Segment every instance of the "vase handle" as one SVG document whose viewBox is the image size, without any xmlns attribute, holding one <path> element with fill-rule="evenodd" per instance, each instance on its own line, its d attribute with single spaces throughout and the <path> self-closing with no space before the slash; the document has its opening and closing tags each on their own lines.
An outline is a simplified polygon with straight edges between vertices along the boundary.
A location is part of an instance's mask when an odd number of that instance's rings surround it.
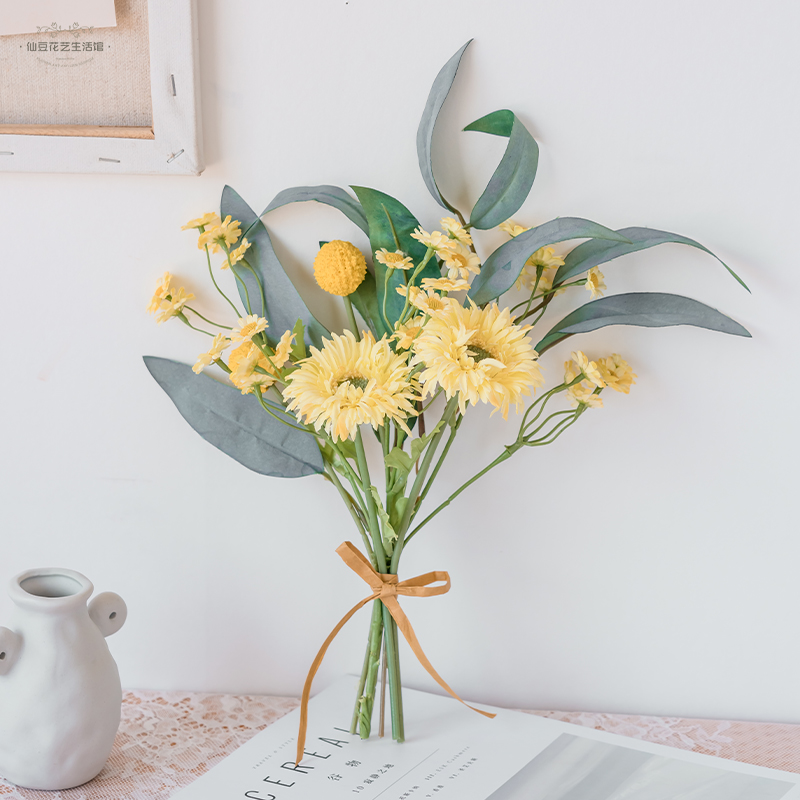
<svg viewBox="0 0 800 800">
<path fill-rule="evenodd" d="M 0 676 L 5 675 L 12 668 L 21 648 L 22 638 L 16 633 L 5 627 L 0 627 Z"/>
<path fill-rule="evenodd" d="M 127 619 L 127 607 L 123 599 L 114 592 L 104 592 L 97 595 L 89 604 L 88 609 L 89 615 L 104 637 L 112 635 L 121 629 Z"/>
</svg>

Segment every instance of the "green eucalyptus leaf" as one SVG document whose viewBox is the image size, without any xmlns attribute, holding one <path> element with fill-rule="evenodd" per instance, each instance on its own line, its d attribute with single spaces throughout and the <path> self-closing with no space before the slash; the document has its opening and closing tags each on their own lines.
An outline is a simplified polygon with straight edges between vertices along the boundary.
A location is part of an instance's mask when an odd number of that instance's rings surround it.
<svg viewBox="0 0 800 800">
<path fill-rule="evenodd" d="M 419 264 L 424 258 L 428 249 L 410 236 L 420 223 L 403 204 L 385 193 L 365 187 L 352 186 L 367 216 L 369 224 L 370 247 L 373 253 L 382 248 L 392 251 L 399 249 L 411 257 L 415 264 Z M 390 334 L 404 307 L 405 299 L 395 291 L 404 281 L 402 270 L 395 270 L 389 280 L 386 307 L 389 326 L 384 322 L 382 313 L 387 267 L 376 260 L 374 264 L 378 332 Z M 420 274 L 418 280 L 429 277 L 436 278 L 441 277 L 441 270 L 433 257 Z"/>
<path fill-rule="evenodd" d="M 710 250 L 692 239 L 673 233 L 641 227 L 629 227 L 617 231 L 629 240 L 629 242 L 611 242 L 599 240 L 591 240 L 576 247 L 565 257 L 565 262 L 557 271 L 553 283 L 557 284 L 565 282 L 591 268 L 610 261 L 624 255 L 667 243 L 683 244 L 697 248 L 715 257 L 745 289 L 750 290 L 738 275 Z"/>
<path fill-rule="evenodd" d="M 367 219 L 358 202 L 351 197 L 348 193 L 339 187 L 328 185 L 289 188 L 278 193 L 263 212 L 262 216 L 279 207 L 296 202 L 314 201 L 328 205 L 340 211 L 358 226 L 364 233 L 369 234 Z"/>
<path fill-rule="evenodd" d="M 304 321 L 306 340 L 321 348 L 323 337 L 331 335 L 326 328 L 314 318 L 286 273 L 276 255 L 267 229 L 255 213 L 230 186 L 225 186 L 222 196 L 220 213 L 223 218 L 228 215 L 241 222 L 241 229 L 252 245 L 246 253 L 246 261 L 255 269 L 256 276 L 240 262 L 232 268 L 247 287 L 247 292 L 237 283 L 242 301 L 247 306 L 246 297 L 249 297 L 251 313 L 266 317 L 269 323 L 266 333 L 268 341 L 274 346 L 285 331 L 293 329 L 297 319 Z M 262 301 L 262 288 L 265 297 Z"/>
<path fill-rule="evenodd" d="M 247 395 L 204 374 L 196 375 L 188 365 L 158 357 L 144 356 L 145 364 L 150 373 L 173 402 L 184 419 L 208 442 L 249 469 L 264 475 L 291 478 L 322 473 L 324 468 L 321 454 L 315 438 L 309 434 L 292 428 L 273 417 L 262 408 L 256 398 Z M 282 407 L 271 403 L 275 413 L 287 422 L 296 426 L 296 420 L 282 411 Z"/>
<path fill-rule="evenodd" d="M 433 135 L 438 115 L 451 88 L 464 52 L 472 40 L 467 41 L 448 61 L 439 72 L 430 91 L 417 133 L 417 148 L 419 164 L 423 179 L 429 191 L 435 200 L 444 208 L 455 213 L 454 208 L 445 199 L 439 190 L 433 173 L 431 153 Z"/>
<path fill-rule="evenodd" d="M 563 217 L 555 219 L 524 232 L 502 245 L 489 256 L 483 264 L 480 272 L 473 281 L 469 296 L 476 304 L 483 305 L 492 301 L 513 287 L 530 255 L 543 246 L 578 238 L 594 238 L 622 242 L 629 242 L 625 236 L 596 223 L 582 218 Z"/>
<path fill-rule="evenodd" d="M 691 298 L 667 293 L 627 293 L 597 299 L 578 308 L 555 325 L 535 347 L 540 354 L 572 335 L 588 332 L 612 325 L 629 325 L 647 327 L 661 327 L 681 325 L 690 325 L 733 335 L 751 337 L 744 327 L 715 309 Z"/>
<path fill-rule="evenodd" d="M 503 157 L 484 191 L 471 212 L 470 226 L 480 229 L 493 228 L 510 218 L 524 203 L 533 184 L 538 166 L 539 150 L 537 143 L 517 117 L 510 110 L 500 110 L 485 116 L 467 126 L 464 131 L 478 131 L 509 138 L 509 142 Z"/>
</svg>

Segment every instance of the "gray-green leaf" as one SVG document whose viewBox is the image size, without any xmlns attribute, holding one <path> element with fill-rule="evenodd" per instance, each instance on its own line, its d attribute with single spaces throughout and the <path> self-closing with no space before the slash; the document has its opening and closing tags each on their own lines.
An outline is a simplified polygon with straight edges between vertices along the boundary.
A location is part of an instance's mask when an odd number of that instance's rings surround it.
<svg viewBox="0 0 800 800">
<path fill-rule="evenodd" d="M 196 375 L 188 365 L 159 357 L 145 356 L 144 361 L 150 373 L 170 398 L 184 419 L 208 442 L 247 468 L 264 475 L 291 478 L 322 473 L 324 468 L 322 457 L 314 437 L 307 433 L 292 429 L 266 412 L 254 397 L 243 395 L 233 387 L 227 386 L 204 374 Z M 278 416 L 295 425 L 297 420 L 282 412 L 277 404 L 271 404 Z"/>
<path fill-rule="evenodd" d="M 627 293 L 597 299 L 578 308 L 555 325 L 535 347 L 540 354 L 572 335 L 591 331 L 611 325 L 630 325 L 648 327 L 661 327 L 681 325 L 689 325 L 739 336 L 750 337 L 749 333 L 744 327 L 715 309 L 693 299 L 677 295 L 662 293 Z"/>
<path fill-rule="evenodd" d="M 555 284 L 562 283 L 587 270 L 627 254 L 650 248 L 661 244 L 672 243 L 688 245 L 699 249 L 715 257 L 745 289 L 750 290 L 739 276 L 713 252 L 692 239 L 673 233 L 641 227 L 628 227 L 617 231 L 629 240 L 629 243 L 594 240 L 585 242 L 572 250 L 567 256 L 563 265 L 558 269 L 553 282 Z"/>
<path fill-rule="evenodd" d="M 493 228 L 510 218 L 524 203 L 534 182 L 538 164 L 539 150 L 537 143 L 517 117 L 510 110 L 500 110 L 485 116 L 467 126 L 464 131 L 478 131 L 509 138 L 504 155 L 483 193 L 471 211 L 470 226 L 480 229 Z"/>
<path fill-rule="evenodd" d="M 578 238 L 594 238 L 624 242 L 629 241 L 625 236 L 596 223 L 582 218 L 563 217 L 555 219 L 524 232 L 502 245 L 490 255 L 473 281 L 469 296 L 476 304 L 483 305 L 497 298 L 514 286 L 529 256 L 543 246 Z"/>
<path fill-rule="evenodd" d="M 438 188 L 433 172 L 431 156 L 432 139 L 438 115 L 453 84 L 463 53 L 472 41 L 471 39 L 460 48 L 448 61 L 439 72 L 432 85 L 420 123 L 417 134 L 417 148 L 419 165 L 423 179 L 432 196 L 443 208 L 454 211 L 453 207 L 445 200 Z"/>
<path fill-rule="evenodd" d="M 278 207 L 297 202 L 314 201 L 328 205 L 340 211 L 358 226 L 364 233 L 369 234 L 367 219 L 358 202 L 342 189 L 331 185 L 295 187 L 280 191 L 262 213 L 261 217 Z"/>
</svg>

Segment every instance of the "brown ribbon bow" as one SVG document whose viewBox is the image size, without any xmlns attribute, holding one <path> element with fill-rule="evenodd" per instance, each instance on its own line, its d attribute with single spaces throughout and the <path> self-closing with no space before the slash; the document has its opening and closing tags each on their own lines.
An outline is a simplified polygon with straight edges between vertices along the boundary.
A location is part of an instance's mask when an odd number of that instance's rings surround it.
<svg viewBox="0 0 800 800">
<path fill-rule="evenodd" d="M 370 586 L 372 594 L 357 603 L 338 623 L 322 645 L 310 668 L 302 693 L 296 764 L 302 759 L 307 731 L 309 697 L 313 679 L 333 639 L 354 614 L 369 602 L 378 599 L 384 604 L 419 661 L 436 682 L 453 697 L 471 709 L 491 719 L 496 715 L 468 705 L 454 692 L 435 670 L 424 653 L 409 621 L 398 602 L 398 595 L 427 597 L 444 594 L 450 590 L 450 578 L 448 572 L 434 571 L 400 582 L 397 575 L 378 573 L 360 551 L 351 542 L 345 542 L 335 550 L 346 564 Z M 442 585 L 431 586 L 437 583 Z"/>
</svg>

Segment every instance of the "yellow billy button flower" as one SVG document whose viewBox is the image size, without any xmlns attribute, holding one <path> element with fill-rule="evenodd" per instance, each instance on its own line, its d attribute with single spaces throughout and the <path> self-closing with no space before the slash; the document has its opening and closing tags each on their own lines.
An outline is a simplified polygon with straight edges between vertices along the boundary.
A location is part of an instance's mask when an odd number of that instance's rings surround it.
<svg viewBox="0 0 800 800">
<path fill-rule="evenodd" d="M 423 397 L 434 393 L 439 385 L 443 388 L 448 399 L 456 395 L 462 415 L 468 403 L 474 406 L 479 401 L 491 404 L 506 418 L 511 404 L 519 410 L 523 396 L 530 395 L 532 389 L 543 383 L 538 357 L 527 334 L 530 327 L 515 325 L 507 308 L 502 311 L 493 303 L 482 309 L 471 303 L 468 308 L 454 302 L 430 320 L 414 343 L 414 356 L 411 361 L 412 366 L 424 365 L 419 379 L 424 383 Z"/>
<path fill-rule="evenodd" d="M 148 307 L 148 313 L 157 314 L 156 321 L 160 324 L 168 319 L 181 313 L 186 303 L 196 297 L 191 293 L 187 293 L 184 287 L 176 289 L 171 287 L 172 276 L 169 272 L 165 272 L 160 281 Z"/>
<path fill-rule="evenodd" d="M 630 390 L 630 386 L 634 383 L 637 376 L 632 370 L 630 366 L 620 355 L 615 353 L 609 357 L 601 358 L 598 362 L 598 367 L 603 379 L 610 388 L 618 392 L 628 394 Z"/>
<path fill-rule="evenodd" d="M 414 232 L 409 235 L 425 246 L 438 252 L 449 249 L 453 241 L 445 234 L 439 231 L 428 232 L 418 226 Z"/>
<path fill-rule="evenodd" d="M 567 388 L 567 393 L 573 406 L 583 405 L 595 408 L 603 408 L 603 402 L 599 395 L 594 393 L 595 385 L 588 380 L 583 380 Z M 565 374 L 564 383 L 569 384 L 576 379 L 581 376 L 582 372 L 576 365 L 575 361 L 571 360 L 564 363 Z"/>
<path fill-rule="evenodd" d="M 513 238 L 529 229 L 514 222 L 514 221 L 510 219 L 499 225 L 499 229 L 505 232 Z"/>
<path fill-rule="evenodd" d="M 220 224 L 213 227 L 206 228 L 201 234 L 198 240 L 198 248 L 202 250 L 207 245 L 211 253 L 219 253 L 223 245 L 228 247 L 236 243 L 239 239 L 241 235 L 240 222 L 232 219 L 229 214 Z"/>
<path fill-rule="evenodd" d="M 246 238 L 243 238 L 240 246 L 230 252 L 228 257 L 221 266 L 222 269 L 228 269 L 228 267 L 238 263 L 243 259 L 246 252 L 251 246 L 251 243 Z"/>
<path fill-rule="evenodd" d="M 200 354 L 196 363 L 192 368 L 195 373 L 199 374 L 203 369 L 219 359 L 224 351 L 230 346 L 231 342 L 224 334 L 217 334 L 214 338 L 210 349 L 205 353 Z"/>
<path fill-rule="evenodd" d="M 414 266 L 411 258 L 405 255 L 400 249 L 393 252 L 388 251 L 384 247 L 375 252 L 375 257 L 377 261 L 391 269 L 407 270 Z"/>
<path fill-rule="evenodd" d="M 325 291 L 336 296 L 347 296 L 354 292 L 364 280 L 367 271 L 365 258 L 362 252 L 352 243 L 340 240 L 335 240 L 322 245 L 314 261 L 314 275 L 317 283 Z"/>
<path fill-rule="evenodd" d="M 467 290 L 471 287 L 468 281 L 459 279 L 441 278 L 436 279 L 430 278 L 426 278 L 422 280 L 422 287 L 427 291 L 450 292 Z"/>
<path fill-rule="evenodd" d="M 463 280 L 467 279 L 470 273 L 479 274 L 481 265 L 479 257 L 465 246 L 453 239 L 451 241 L 451 247 L 447 249 L 439 250 L 438 254 L 442 259 L 447 270 L 448 277 L 452 279 L 459 278 Z"/>
<path fill-rule="evenodd" d="M 370 424 L 377 430 L 387 419 L 393 421 L 408 433 L 407 417 L 414 415 L 419 386 L 404 355 L 393 352 L 386 337 L 376 342 L 371 332 L 364 331 L 359 342 L 353 333 L 347 329 L 343 335 L 333 334 L 331 340 L 325 340 L 322 350 L 310 347 L 311 355 L 299 363 L 299 368 L 291 373 L 289 385 L 283 390 L 284 397 L 289 401 L 288 408 L 307 424 L 311 424 L 318 430 L 323 430 L 336 441 L 355 438 L 359 424 Z"/>
<path fill-rule="evenodd" d="M 516 283 L 516 288 L 525 288 L 530 291 L 537 285 L 537 291 L 542 293 L 547 292 L 552 288 L 552 283 L 556 269 L 564 264 L 564 259 L 556 255 L 552 247 L 546 246 L 539 249 L 528 258 Z M 543 271 L 537 284 L 535 283 L 538 270 Z"/>
<path fill-rule="evenodd" d="M 457 301 L 444 297 L 431 290 L 424 291 L 417 287 L 413 286 L 399 286 L 395 290 L 403 296 L 408 296 L 410 304 L 427 315 L 434 316 Z"/>
<path fill-rule="evenodd" d="M 585 287 L 591 294 L 592 300 L 603 296 L 603 291 L 608 288 L 604 282 L 604 276 L 597 266 L 588 270 Z"/>
<path fill-rule="evenodd" d="M 210 212 L 199 218 L 189 221 L 186 225 L 182 226 L 181 230 L 198 229 L 208 227 L 215 227 L 221 224 L 221 220 L 218 214 Z"/>
<path fill-rule="evenodd" d="M 251 341 L 253 336 L 263 331 L 268 327 L 268 323 L 266 319 L 255 314 L 251 314 L 239 319 L 238 322 L 238 327 L 233 330 L 231 334 L 231 339 L 234 343 L 247 341 Z"/>
<path fill-rule="evenodd" d="M 573 361 L 576 365 L 578 369 L 591 383 L 600 388 L 603 388 L 607 385 L 603 379 L 597 363 L 589 360 L 587 356 L 581 351 L 574 351 L 571 355 Z"/>
<path fill-rule="evenodd" d="M 283 334 L 273 354 L 269 358 L 254 344 L 250 341 L 244 342 L 232 352 L 229 358 L 228 366 L 231 371 L 230 378 L 233 384 L 244 394 L 251 393 L 257 386 L 264 392 L 275 383 L 277 375 L 275 370 L 282 370 L 290 358 L 291 346 L 296 334 L 288 331 Z M 257 371 L 255 367 L 259 367 L 266 372 Z"/>
<path fill-rule="evenodd" d="M 458 220 L 450 217 L 445 217 L 440 220 L 440 225 L 447 234 L 450 239 L 459 241 L 461 243 L 468 246 L 473 243 L 471 235 L 461 224 Z"/>
</svg>

